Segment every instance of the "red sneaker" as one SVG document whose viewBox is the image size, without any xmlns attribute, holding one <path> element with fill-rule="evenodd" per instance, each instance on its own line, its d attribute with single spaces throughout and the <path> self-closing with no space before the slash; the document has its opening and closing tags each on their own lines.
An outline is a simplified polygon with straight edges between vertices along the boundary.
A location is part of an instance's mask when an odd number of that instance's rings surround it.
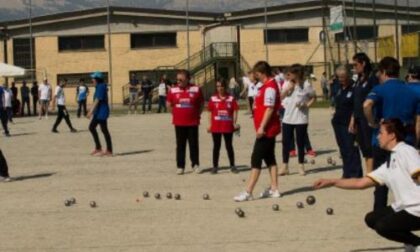
<svg viewBox="0 0 420 252">
<path fill-rule="evenodd" d="M 306 154 L 309 156 L 314 157 L 316 157 L 316 152 L 312 150 L 308 150 Z"/>
<path fill-rule="evenodd" d="M 112 157 L 113 155 L 113 153 L 109 151 L 106 151 L 102 153 L 102 156 L 107 157 Z"/>
<path fill-rule="evenodd" d="M 102 150 L 100 149 L 96 149 L 92 151 L 90 155 L 93 156 L 103 155 L 102 154 Z"/>
<path fill-rule="evenodd" d="M 296 157 L 297 155 L 297 154 L 296 150 L 292 150 L 289 152 L 289 156 L 292 157 Z"/>
</svg>

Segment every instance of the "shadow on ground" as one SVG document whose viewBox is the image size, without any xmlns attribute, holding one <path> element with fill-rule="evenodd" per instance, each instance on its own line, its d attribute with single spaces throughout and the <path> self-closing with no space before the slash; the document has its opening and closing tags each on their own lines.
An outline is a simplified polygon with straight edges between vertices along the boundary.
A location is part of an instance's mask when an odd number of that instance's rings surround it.
<svg viewBox="0 0 420 252">
<path fill-rule="evenodd" d="M 239 165 L 241 166 L 236 166 L 236 169 L 237 167 L 239 173 L 244 172 L 250 171 L 252 169 L 248 166 L 244 165 Z M 230 171 L 230 167 L 228 166 L 224 166 L 226 167 L 219 167 L 218 172 Z M 208 169 L 203 169 L 202 173 L 210 173 L 212 169 L 213 168 L 206 168 Z"/>
<path fill-rule="evenodd" d="M 155 150 L 141 150 L 139 151 L 135 151 L 127 152 L 117 153 L 113 155 L 116 156 L 124 156 L 137 155 L 142 154 L 149 153 Z"/>
<path fill-rule="evenodd" d="M 17 137 L 22 136 L 35 135 L 38 133 L 34 132 L 27 132 L 29 133 L 24 133 L 10 134 L 11 137 Z"/>
<path fill-rule="evenodd" d="M 16 181 L 21 181 L 34 179 L 38 179 L 45 178 L 55 175 L 57 173 L 42 173 L 38 174 L 29 175 L 14 177 L 13 180 Z"/>
<path fill-rule="evenodd" d="M 396 251 L 396 250 L 400 251 L 404 249 L 403 247 L 385 247 L 381 248 L 375 248 L 359 249 L 349 251 L 351 252 L 367 252 L 384 251 Z"/>
<path fill-rule="evenodd" d="M 332 171 L 342 169 L 342 166 L 326 166 L 328 167 L 323 167 L 311 169 L 308 169 L 307 172 L 309 174 L 314 174 L 324 172 Z"/>
</svg>

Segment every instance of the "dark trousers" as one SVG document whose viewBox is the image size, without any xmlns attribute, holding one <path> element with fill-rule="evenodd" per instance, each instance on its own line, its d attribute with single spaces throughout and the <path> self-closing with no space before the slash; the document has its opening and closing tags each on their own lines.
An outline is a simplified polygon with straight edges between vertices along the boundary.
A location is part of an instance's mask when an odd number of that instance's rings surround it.
<svg viewBox="0 0 420 252">
<path fill-rule="evenodd" d="M 38 101 L 39 101 L 38 97 L 34 96 L 33 97 L 32 99 L 33 103 L 33 112 L 36 117 L 37 114 L 37 109 Z"/>
<path fill-rule="evenodd" d="M 26 103 L 27 109 L 27 115 L 29 116 L 31 115 L 30 106 L 30 98 L 28 97 L 22 97 L 21 112 L 21 116 L 24 116 L 24 108 Z"/>
<path fill-rule="evenodd" d="M 87 104 L 86 100 L 82 100 L 78 101 L 78 105 L 77 116 L 79 119 L 80 117 L 83 109 L 83 115 L 86 116 L 87 114 Z"/>
<path fill-rule="evenodd" d="M 287 164 L 289 161 L 289 155 L 291 148 L 291 143 L 293 139 L 293 132 L 296 131 L 296 139 L 298 150 L 298 159 L 300 164 L 304 163 L 304 157 L 305 153 L 304 149 L 305 145 L 305 136 L 307 133 L 308 124 L 294 125 L 283 123 L 282 131 L 283 159 L 283 163 Z"/>
<path fill-rule="evenodd" d="M 9 122 L 13 122 L 13 108 L 11 107 L 6 107 L 7 117 Z"/>
<path fill-rule="evenodd" d="M 145 93 L 143 97 L 143 100 L 142 109 L 144 113 L 146 110 L 146 102 L 148 105 L 148 110 L 146 111 L 151 111 L 152 103 L 152 99 L 151 94 L 147 93 Z"/>
<path fill-rule="evenodd" d="M 305 136 L 304 147 L 305 151 L 308 151 L 313 150 L 313 149 L 310 142 L 308 132 L 308 130 L 307 129 Z M 292 133 L 292 139 L 291 143 L 290 150 L 296 150 L 295 141 L 296 143 L 295 139 L 295 135 L 293 131 Z"/>
<path fill-rule="evenodd" d="M 8 117 L 8 113 L 7 109 L 0 108 L 0 118 L 2 126 L 4 130 L 5 135 L 6 134 L 9 134 L 8 125 L 8 121 L 9 121 Z"/>
<path fill-rule="evenodd" d="M 213 167 L 218 168 L 219 166 L 219 160 L 221 145 L 222 139 L 222 135 L 223 137 L 225 142 L 225 146 L 227 151 L 230 164 L 231 167 L 235 166 L 235 161 L 233 145 L 233 133 L 212 133 L 213 143 Z"/>
<path fill-rule="evenodd" d="M 366 215 L 365 220 L 366 224 L 380 235 L 390 240 L 414 246 L 420 246 L 420 238 L 411 232 L 420 230 L 420 217 L 414 216 L 410 214 L 404 210 L 399 212 L 395 212 L 391 207 L 386 207 L 369 213 Z"/>
<path fill-rule="evenodd" d="M 63 105 L 58 105 L 58 111 L 56 121 L 53 127 L 53 130 L 57 130 L 57 128 L 61 122 L 63 118 L 64 118 L 67 124 L 70 129 L 73 129 L 73 127 L 71 123 L 69 114 L 65 106 Z"/>
<path fill-rule="evenodd" d="M 164 112 L 167 112 L 166 101 L 166 96 L 159 96 L 159 102 L 158 113 L 161 113 L 162 108 Z"/>
<path fill-rule="evenodd" d="M 254 101 L 254 97 L 248 97 L 248 100 L 250 108 L 251 113 L 253 114 L 253 107 Z"/>
<path fill-rule="evenodd" d="M 90 124 L 89 126 L 89 130 L 91 133 L 93 137 L 95 144 L 96 151 L 97 150 L 103 149 L 102 148 L 99 138 L 98 133 L 96 129 L 98 124 L 100 125 L 100 127 L 105 139 L 107 147 L 107 151 L 111 152 L 113 151 L 112 146 L 112 142 L 110 134 L 108 128 L 107 124 L 107 120 L 98 120 L 94 118 L 95 119 L 92 119 Z"/>
<path fill-rule="evenodd" d="M 364 158 L 372 158 L 373 154 L 372 153 L 372 128 L 369 126 L 366 118 L 362 117 L 363 118 L 355 118 L 355 126 L 357 130 L 356 139 L 357 142 Z"/>
<path fill-rule="evenodd" d="M 5 177 L 8 178 L 9 176 L 8 165 L 6 160 L 1 150 L 0 151 L 0 175 L 1 177 Z"/>
<path fill-rule="evenodd" d="M 388 191 L 388 187 L 384 185 L 382 186 L 376 186 L 374 193 L 374 209 L 375 211 L 380 209 L 383 208 L 387 207 Z M 375 170 L 378 168 L 383 164 L 389 160 L 390 156 L 390 152 L 382 149 L 381 148 L 377 146 L 373 146 L 373 170 Z"/>
<path fill-rule="evenodd" d="M 187 140 L 189 146 L 190 154 L 190 158 L 192 167 L 199 166 L 199 151 L 198 126 L 175 126 L 176 138 L 176 153 L 177 167 L 180 168 L 185 169 L 185 162 L 186 150 Z"/>
<path fill-rule="evenodd" d="M 348 125 L 331 122 L 334 130 L 336 140 L 343 162 L 343 178 L 360 178 L 363 176 L 363 172 L 362 167 L 360 154 L 358 149 L 355 145 L 355 135 L 348 132 Z"/>
</svg>

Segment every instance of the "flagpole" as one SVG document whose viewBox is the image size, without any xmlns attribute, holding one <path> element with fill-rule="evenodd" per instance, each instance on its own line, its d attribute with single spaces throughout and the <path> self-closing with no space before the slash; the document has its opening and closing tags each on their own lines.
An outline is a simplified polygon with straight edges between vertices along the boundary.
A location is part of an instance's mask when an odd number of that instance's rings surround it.
<svg viewBox="0 0 420 252">
<path fill-rule="evenodd" d="M 33 55 L 33 37 L 32 20 L 32 0 L 29 0 L 29 30 L 30 36 L 29 40 L 30 52 L 30 58 L 31 80 L 31 84 L 34 80 L 34 71 L 33 60 L 34 62 Z"/>
</svg>

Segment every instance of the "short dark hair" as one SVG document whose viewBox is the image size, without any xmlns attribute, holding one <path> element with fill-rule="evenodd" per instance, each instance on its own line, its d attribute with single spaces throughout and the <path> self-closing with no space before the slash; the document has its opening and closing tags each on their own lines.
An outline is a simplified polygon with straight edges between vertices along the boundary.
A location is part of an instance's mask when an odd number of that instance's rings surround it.
<svg viewBox="0 0 420 252">
<path fill-rule="evenodd" d="M 177 75 L 183 75 L 189 80 L 191 79 L 191 75 L 189 71 L 185 69 L 180 69 L 177 71 Z"/>
<path fill-rule="evenodd" d="M 223 87 L 226 89 L 228 85 L 227 80 L 225 78 L 221 77 L 222 78 L 218 78 L 216 83 L 216 85 L 218 81 L 222 86 Z"/>
<path fill-rule="evenodd" d="M 371 73 L 373 69 L 372 65 L 371 60 L 366 53 L 362 52 L 358 53 L 357 53 L 353 56 L 353 60 L 356 61 L 361 64 L 365 64 L 364 68 L 364 72 L 367 77 L 370 73 Z"/>
<path fill-rule="evenodd" d="M 289 73 L 291 73 L 296 75 L 302 80 L 304 80 L 305 72 L 305 67 L 303 65 L 299 64 L 293 64 L 289 69 Z"/>
<path fill-rule="evenodd" d="M 378 68 L 380 72 L 384 73 L 388 76 L 394 78 L 399 78 L 400 74 L 400 68 L 401 68 L 398 60 L 392 57 L 384 57 L 379 63 L 379 64 Z"/>
<path fill-rule="evenodd" d="M 404 141 L 406 134 L 406 129 L 401 120 L 397 118 L 393 118 L 391 119 L 387 119 L 382 122 L 381 125 L 384 126 L 388 134 L 395 134 L 398 143 L 399 142 Z"/>
<path fill-rule="evenodd" d="M 268 62 L 264 61 L 258 61 L 254 66 L 252 71 L 255 73 L 258 72 L 267 76 L 272 76 L 272 69 Z"/>
</svg>

